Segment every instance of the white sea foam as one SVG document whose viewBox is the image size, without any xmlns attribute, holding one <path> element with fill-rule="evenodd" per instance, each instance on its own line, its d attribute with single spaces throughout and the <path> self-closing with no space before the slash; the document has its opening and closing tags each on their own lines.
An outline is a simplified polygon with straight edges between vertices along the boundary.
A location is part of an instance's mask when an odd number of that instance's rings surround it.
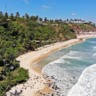
<svg viewBox="0 0 96 96">
<path fill-rule="evenodd" d="M 93 46 L 93 50 L 96 50 L 96 46 Z"/>
<path fill-rule="evenodd" d="M 69 53 L 61 57 L 61 58 L 66 59 L 74 59 L 81 60 L 82 59 L 80 55 L 83 55 L 79 53 L 81 52 L 77 51 L 70 51 Z M 79 56 L 77 55 L 80 54 Z"/>
<path fill-rule="evenodd" d="M 96 53 L 94 53 L 93 56 L 96 56 Z"/>
<path fill-rule="evenodd" d="M 50 65 L 63 64 L 65 63 L 70 64 L 70 62 L 65 60 L 64 59 L 60 57 L 59 59 L 53 61 L 46 65 L 45 68 L 48 64 L 48 67 Z"/>
<path fill-rule="evenodd" d="M 52 75 L 55 79 L 54 80 L 55 84 L 60 88 L 59 92 L 60 90 L 59 94 L 60 92 L 60 96 L 63 95 L 61 96 L 65 95 L 63 96 L 67 95 L 69 89 L 73 88 L 72 87 L 76 82 L 78 77 L 74 77 L 77 76 L 78 73 L 79 73 L 78 69 L 74 69 L 76 70 L 74 71 L 73 69 L 69 69 L 69 72 L 67 72 L 66 68 L 60 67 L 60 65 L 64 65 L 65 63 L 70 64 L 70 62 L 65 60 L 63 59 L 65 58 L 60 58 L 50 63 L 43 67 L 42 72 L 42 73 L 47 75 L 47 77 L 48 75 L 50 79 Z M 75 71 L 77 70 L 78 72 Z M 57 94 L 56 96 L 58 96 Z M 72 74 L 73 73 L 75 74 Z"/>
<path fill-rule="evenodd" d="M 69 56 L 67 55 L 62 58 L 67 59 L 72 59 L 81 60 L 82 58 L 81 57 Z"/>
<path fill-rule="evenodd" d="M 65 63 L 65 61 L 64 60 L 60 58 L 61 59 L 58 59 L 52 62 L 55 63 Z"/>
<path fill-rule="evenodd" d="M 78 81 L 73 87 L 70 91 L 67 96 L 96 96 L 96 64 L 93 65 L 85 69 L 82 73 L 82 74 L 78 80 Z"/>
<path fill-rule="evenodd" d="M 70 77 L 67 72 L 66 69 L 60 67 L 55 64 L 53 65 L 47 64 L 49 65 L 47 65 L 42 69 L 42 73 L 45 74 L 51 78 L 52 75 L 54 77 L 54 81 L 56 85 L 60 88 L 60 90 L 54 90 L 58 92 L 59 91 L 59 95 L 61 96 L 62 94 L 62 96 L 66 94 L 67 94 L 67 93 L 70 87 L 71 89 L 72 87 L 74 82 L 70 83 L 70 81 L 75 81 L 75 82 L 77 81 L 73 80 L 74 79 Z M 58 96 L 57 94 L 56 96 Z M 52 80 L 53 80 L 53 79 L 52 78 Z"/>
<path fill-rule="evenodd" d="M 96 46 L 92 47 L 95 49 L 96 49 Z"/>
<path fill-rule="evenodd" d="M 74 55 L 79 53 L 79 51 L 71 51 L 67 54 L 70 55 Z"/>
</svg>

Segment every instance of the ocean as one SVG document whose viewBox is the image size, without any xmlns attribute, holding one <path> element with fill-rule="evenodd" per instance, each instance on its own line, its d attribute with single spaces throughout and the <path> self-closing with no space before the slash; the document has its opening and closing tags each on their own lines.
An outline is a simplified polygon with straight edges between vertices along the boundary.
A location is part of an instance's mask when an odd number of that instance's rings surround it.
<svg viewBox="0 0 96 96">
<path fill-rule="evenodd" d="M 74 85 L 78 83 L 78 80 L 79 80 L 79 83 L 83 81 L 79 79 L 83 76 L 80 75 L 84 73 L 88 71 L 83 71 L 87 68 L 92 65 L 96 63 L 96 38 L 91 38 L 93 39 L 88 39 L 84 42 L 73 45 L 67 48 L 62 49 L 56 52 L 51 54 L 46 58 L 43 61 L 39 62 L 40 67 L 42 67 L 42 73 L 48 76 L 50 80 L 51 79 L 54 82 L 58 89 L 57 88 L 54 92 L 55 95 L 53 96 L 90 96 L 88 95 L 77 95 L 77 92 L 75 95 L 75 91 L 77 87 L 77 91 L 78 89 L 79 91 L 78 86 L 80 86 L 80 83 L 75 89 L 74 86 Z M 94 95 L 91 96 L 96 96 L 96 94 Z M 84 84 L 83 86 L 85 86 Z M 74 93 L 73 91 L 74 90 Z"/>
</svg>

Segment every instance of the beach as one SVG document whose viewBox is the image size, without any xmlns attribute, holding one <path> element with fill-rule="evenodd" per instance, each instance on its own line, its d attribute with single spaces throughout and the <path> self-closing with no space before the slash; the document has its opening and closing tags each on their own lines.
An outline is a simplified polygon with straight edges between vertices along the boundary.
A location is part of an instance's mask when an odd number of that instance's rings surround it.
<svg viewBox="0 0 96 96">
<path fill-rule="evenodd" d="M 77 36 L 77 39 L 72 39 L 67 41 L 54 43 L 54 44 L 44 46 L 39 48 L 35 51 L 29 52 L 16 58 L 17 61 L 20 61 L 20 67 L 24 67 L 23 68 L 28 70 L 29 74 L 29 79 L 27 80 L 28 81 L 22 84 L 20 84 L 12 88 L 7 92 L 7 96 L 10 96 L 10 92 L 13 93 L 17 90 L 17 92 L 21 92 L 21 96 L 40 96 L 44 95 L 42 96 L 48 96 L 45 94 L 48 94 L 55 90 L 53 90 L 48 86 L 49 82 L 52 82 L 47 80 L 46 81 L 47 77 L 45 79 L 43 75 L 45 74 L 41 74 L 40 69 L 39 69 L 35 67 L 34 69 L 33 65 L 42 60 L 50 54 L 54 52 L 63 48 L 68 47 L 74 44 L 82 42 L 87 38 L 91 38 L 96 37 L 96 35 L 83 35 L 81 36 Z"/>
</svg>

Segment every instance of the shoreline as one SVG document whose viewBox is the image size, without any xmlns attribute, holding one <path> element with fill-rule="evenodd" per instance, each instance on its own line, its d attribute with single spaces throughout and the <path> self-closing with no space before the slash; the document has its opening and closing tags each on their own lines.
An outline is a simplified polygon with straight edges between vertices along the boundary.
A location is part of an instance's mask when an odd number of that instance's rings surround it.
<svg viewBox="0 0 96 96">
<path fill-rule="evenodd" d="M 64 48 L 68 47 L 73 45 L 84 41 L 88 38 L 92 38 L 96 37 L 95 35 L 88 35 L 84 36 L 84 35 L 82 36 L 77 36 L 77 39 L 73 39 L 66 41 L 62 42 L 58 42 L 50 45 L 47 45 L 43 47 L 38 48 L 38 50 L 37 51 L 33 51 L 20 56 L 15 60 L 21 61 L 20 62 L 20 67 L 22 67 L 28 70 L 29 72 L 29 79 L 24 84 L 20 84 L 12 88 L 11 89 L 9 92 L 6 93 L 10 94 L 8 93 L 13 92 L 14 94 L 15 90 L 20 91 L 21 91 L 22 88 L 22 94 L 20 95 L 27 96 L 42 96 L 37 94 L 37 93 L 39 90 L 43 90 L 45 89 L 50 90 L 51 93 L 53 90 L 49 88 L 46 88 L 46 85 L 47 81 L 46 81 L 38 68 L 33 68 L 33 66 L 31 65 L 33 65 L 47 57 L 48 55 L 61 49 Z M 10 95 L 6 95 L 9 96 L 10 96 Z"/>
</svg>

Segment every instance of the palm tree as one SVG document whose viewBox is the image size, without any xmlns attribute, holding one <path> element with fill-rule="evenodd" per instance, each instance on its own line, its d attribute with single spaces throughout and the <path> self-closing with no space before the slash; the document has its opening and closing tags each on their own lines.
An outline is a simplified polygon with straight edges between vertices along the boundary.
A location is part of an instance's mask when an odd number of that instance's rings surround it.
<svg viewBox="0 0 96 96">
<path fill-rule="evenodd" d="M 9 16 L 7 12 L 5 13 L 5 17 L 7 20 Z"/>
<path fill-rule="evenodd" d="M 13 20 L 14 18 L 14 14 L 12 12 L 10 15 L 10 19 Z"/>
<path fill-rule="evenodd" d="M 25 17 L 27 19 L 29 19 L 30 18 L 28 14 L 26 12 Z"/>
<path fill-rule="evenodd" d="M 16 12 L 16 18 L 19 18 L 20 16 L 19 12 Z"/>
<path fill-rule="evenodd" d="M 0 18 L 4 17 L 3 16 L 3 14 L 0 10 Z"/>
<path fill-rule="evenodd" d="M 42 22 L 44 20 L 41 18 L 39 18 L 40 22 Z"/>
<path fill-rule="evenodd" d="M 44 20 L 45 24 L 48 20 L 47 17 L 45 17 Z"/>
</svg>

